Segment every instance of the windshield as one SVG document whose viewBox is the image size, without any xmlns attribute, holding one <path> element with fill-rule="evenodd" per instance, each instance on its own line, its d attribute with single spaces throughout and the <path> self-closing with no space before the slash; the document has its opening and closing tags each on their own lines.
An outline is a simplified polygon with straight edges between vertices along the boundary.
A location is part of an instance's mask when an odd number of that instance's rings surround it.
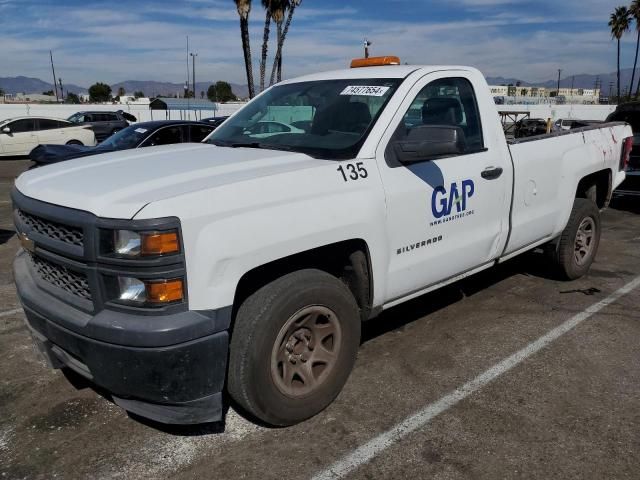
<svg viewBox="0 0 640 480">
<path fill-rule="evenodd" d="M 152 133 L 150 129 L 135 125 L 131 125 L 108 137 L 105 141 L 100 144 L 99 148 L 118 150 L 124 150 L 138 147 L 140 143 Z"/>
<path fill-rule="evenodd" d="M 303 152 L 319 158 L 342 159 L 355 157 L 376 120 L 402 80 L 398 79 L 350 79 L 303 82 L 276 86 L 251 102 L 233 117 L 226 121 L 208 138 L 207 142 L 221 146 L 260 148 Z"/>
<path fill-rule="evenodd" d="M 77 113 L 67 118 L 68 121 L 74 123 L 80 123 L 84 122 L 84 115 L 79 113 Z"/>
</svg>

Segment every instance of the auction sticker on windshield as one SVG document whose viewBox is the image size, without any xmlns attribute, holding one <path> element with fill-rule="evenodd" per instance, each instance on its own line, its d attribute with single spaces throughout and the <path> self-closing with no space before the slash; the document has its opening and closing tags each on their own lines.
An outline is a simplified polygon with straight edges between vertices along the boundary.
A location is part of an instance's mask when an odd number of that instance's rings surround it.
<svg viewBox="0 0 640 480">
<path fill-rule="evenodd" d="M 364 86 L 360 85 L 358 86 L 348 86 L 342 91 L 340 95 L 349 95 L 368 96 L 381 97 L 388 91 L 390 87 L 382 86 Z"/>
<path fill-rule="evenodd" d="M 144 133 L 148 130 L 147 129 L 141 128 L 137 128 L 135 131 L 135 132 L 140 133 Z"/>
</svg>

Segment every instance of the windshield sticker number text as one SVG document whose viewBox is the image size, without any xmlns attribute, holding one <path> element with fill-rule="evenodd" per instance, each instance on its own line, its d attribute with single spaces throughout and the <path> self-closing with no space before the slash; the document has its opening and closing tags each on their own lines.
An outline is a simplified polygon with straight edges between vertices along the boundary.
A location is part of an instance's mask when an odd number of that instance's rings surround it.
<svg viewBox="0 0 640 480">
<path fill-rule="evenodd" d="M 339 95 L 358 96 L 364 96 L 381 97 L 388 91 L 390 87 L 382 86 L 368 86 L 361 85 L 357 86 L 347 86 Z"/>
</svg>

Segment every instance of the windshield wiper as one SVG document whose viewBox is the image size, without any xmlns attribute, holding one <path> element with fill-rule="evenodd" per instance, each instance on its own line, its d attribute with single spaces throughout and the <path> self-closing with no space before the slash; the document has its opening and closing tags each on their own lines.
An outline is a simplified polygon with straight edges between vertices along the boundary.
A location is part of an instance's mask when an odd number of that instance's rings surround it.
<svg viewBox="0 0 640 480">
<path fill-rule="evenodd" d="M 233 148 L 247 148 L 266 149 L 288 151 L 294 151 L 293 147 L 285 145 L 272 144 L 263 142 L 249 142 L 243 143 L 240 142 L 236 143 L 231 143 L 224 146 L 229 146 Z"/>
</svg>

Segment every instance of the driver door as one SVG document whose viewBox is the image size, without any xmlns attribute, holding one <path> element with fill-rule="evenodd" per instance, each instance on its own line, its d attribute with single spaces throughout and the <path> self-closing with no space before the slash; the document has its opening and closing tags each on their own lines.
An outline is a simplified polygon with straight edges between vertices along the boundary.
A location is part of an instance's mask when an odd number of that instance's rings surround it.
<svg viewBox="0 0 640 480">
<path fill-rule="evenodd" d="M 487 125 L 489 131 L 497 125 L 497 118 L 490 118 L 490 108 L 482 105 L 487 114 L 482 118 L 477 96 L 467 72 L 459 72 L 459 76 L 448 78 L 442 73 L 429 75 L 417 82 L 392 121 L 392 128 L 385 133 L 377 151 L 377 158 L 386 193 L 387 205 L 387 228 L 391 252 L 387 282 L 386 304 L 415 293 L 486 264 L 497 258 L 505 244 L 508 231 L 511 171 L 503 151 L 498 148 L 496 139 L 484 137 L 483 125 Z M 428 136 L 430 127 L 456 132 L 463 143 L 456 146 L 456 153 L 441 153 L 431 158 L 423 148 L 410 161 L 395 148 L 411 146 L 418 132 Z"/>
</svg>

